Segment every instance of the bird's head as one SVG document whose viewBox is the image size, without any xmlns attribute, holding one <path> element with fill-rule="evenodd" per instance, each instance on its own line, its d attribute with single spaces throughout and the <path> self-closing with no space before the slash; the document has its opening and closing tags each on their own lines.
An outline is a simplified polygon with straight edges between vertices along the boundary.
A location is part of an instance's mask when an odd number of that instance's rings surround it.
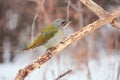
<svg viewBox="0 0 120 80">
<path fill-rule="evenodd" d="M 57 27 L 59 28 L 63 28 L 67 27 L 70 23 L 71 22 L 63 19 L 56 19 L 52 24 Z"/>
</svg>

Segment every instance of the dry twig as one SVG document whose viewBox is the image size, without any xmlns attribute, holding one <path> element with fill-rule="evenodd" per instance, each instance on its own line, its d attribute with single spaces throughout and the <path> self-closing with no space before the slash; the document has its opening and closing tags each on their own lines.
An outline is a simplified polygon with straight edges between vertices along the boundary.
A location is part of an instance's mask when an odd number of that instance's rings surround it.
<svg viewBox="0 0 120 80">
<path fill-rule="evenodd" d="M 118 69 L 117 76 L 116 80 L 119 80 L 120 78 L 120 64 L 119 62 Z"/>
<path fill-rule="evenodd" d="M 69 20 L 69 10 L 71 2 L 72 1 L 68 0 L 67 11 L 67 15 L 66 20 L 70 21 Z"/>
<path fill-rule="evenodd" d="M 68 70 L 68 71 L 57 77 L 55 80 L 58 80 L 71 72 L 73 70 Z"/>
<path fill-rule="evenodd" d="M 38 19 L 40 15 L 40 10 L 44 15 L 44 17 L 47 24 L 51 23 L 50 22 L 49 17 L 48 15 L 49 15 L 45 9 L 43 5 L 44 5 L 45 1 L 46 0 L 42 0 L 42 2 L 39 0 L 30 0 L 28 1 L 36 2 L 38 6 L 39 10 L 38 13 Z"/>
<path fill-rule="evenodd" d="M 24 80 L 25 77 L 33 71 L 38 68 L 50 59 L 52 58 L 52 56 L 58 53 L 62 50 L 64 49 L 75 41 L 78 40 L 82 39 L 82 38 L 91 32 L 92 32 L 97 29 L 101 26 L 107 23 L 111 23 L 116 17 L 120 16 L 120 8 L 118 8 L 114 10 L 109 14 L 105 17 L 103 18 L 99 18 L 101 19 L 97 20 L 94 22 L 86 26 L 82 29 L 80 29 L 80 30 L 76 32 L 67 39 L 62 43 L 61 43 L 54 48 L 55 49 L 50 49 L 43 54 L 43 55 L 39 57 L 32 63 L 28 65 L 22 69 L 21 68 L 15 78 L 15 80 Z"/>
<path fill-rule="evenodd" d="M 31 37 L 31 43 L 33 40 L 33 35 L 35 26 L 35 22 L 39 15 L 40 15 L 40 11 L 39 9 L 35 16 L 33 20 L 32 26 Z M 43 5 L 45 1 L 46 0 L 43 0 L 41 6 L 43 6 Z"/>
</svg>

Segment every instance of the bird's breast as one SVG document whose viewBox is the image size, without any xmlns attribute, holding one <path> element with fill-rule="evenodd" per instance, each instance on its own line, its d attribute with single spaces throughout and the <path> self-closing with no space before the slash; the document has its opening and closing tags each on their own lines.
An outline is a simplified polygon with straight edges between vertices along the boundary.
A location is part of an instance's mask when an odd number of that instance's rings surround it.
<svg viewBox="0 0 120 80">
<path fill-rule="evenodd" d="M 62 40 L 64 36 L 64 30 L 63 29 L 59 29 L 57 33 L 49 40 L 42 46 L 46 48 L 47 48 L 47 49 L 51 47 L 53 47 L 60 43 Z"/>
</svg>

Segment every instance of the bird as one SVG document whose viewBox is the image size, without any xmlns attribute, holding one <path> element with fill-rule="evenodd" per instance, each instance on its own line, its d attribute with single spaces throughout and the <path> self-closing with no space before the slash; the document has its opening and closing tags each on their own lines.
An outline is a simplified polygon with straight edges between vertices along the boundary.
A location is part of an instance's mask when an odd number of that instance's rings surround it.
<svg viewBox="0 0 120 80">
<path fill-rule="evenodd" d="M 22 50 L 29 50 L 35 48 L 39 46 L 42 46 L 47 49 L 54 47 L 57 45 L 63 40 L 64 36 L 64 30 L 71 22 L 70 21 L 59 18 L 57 19 L 56 19 L 52 22 L 53 23 L 43 28 L 36 38 L 35 38 L 31 44 Z"/>
</svg>

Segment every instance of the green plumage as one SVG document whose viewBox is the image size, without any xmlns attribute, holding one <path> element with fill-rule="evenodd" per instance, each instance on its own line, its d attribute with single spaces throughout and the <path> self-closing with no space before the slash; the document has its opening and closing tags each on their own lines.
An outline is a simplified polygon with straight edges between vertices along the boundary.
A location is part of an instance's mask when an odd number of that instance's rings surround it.
<svg viewBox="0 0 120 80">
<path fill-rule="evenodd" d="M 70 22 L 66 20 L 62 19 L 59 18 L 59 19 L 54 20 L 51 25 L 47 26 L 42 29 L 40 33 L 35 39 L 27 48 L 23 49 L 23 50 L 27 50 L 32 49 L 39 46 L 43 46 L 44 48 L 48 49 L 57 45 L 61 42 L 64 36 L 64 27 L 65 29 L 66 25 L 67 27 Z"/>
<path fill-rule="evenodd" d="M 56 28 L 54 25 L 48 25 L 50 26 L 46 26 L 41 32 L 38 36 L 39 37 L 35 37 L 37 38 L 26 48 L 23 50 L 28 50 L 33 48 L 36 47 L 37 47 L 44 44 L 58 32 L 57 26 Z"/>
</svg>

